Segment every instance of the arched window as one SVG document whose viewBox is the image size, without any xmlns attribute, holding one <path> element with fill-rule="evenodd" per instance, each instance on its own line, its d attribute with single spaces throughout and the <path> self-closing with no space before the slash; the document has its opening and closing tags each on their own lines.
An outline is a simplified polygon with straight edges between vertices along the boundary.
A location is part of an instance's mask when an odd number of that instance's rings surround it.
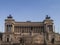
<svg viewBox="0 0 60 45">
<path fill-rule="evenodd" d="M 7 35 L 6 41 L 9 42 L 9 37 L 11 36 Z"/>
<path fill-rule="evenodd" d="M 52 38 L 51 43 L 54 44 L 54 38 Z"/>
<path fill-rule="evenodd" d="M 9 38 L 7 38 L 7 42 L 9 42 Z"/>
</svg>

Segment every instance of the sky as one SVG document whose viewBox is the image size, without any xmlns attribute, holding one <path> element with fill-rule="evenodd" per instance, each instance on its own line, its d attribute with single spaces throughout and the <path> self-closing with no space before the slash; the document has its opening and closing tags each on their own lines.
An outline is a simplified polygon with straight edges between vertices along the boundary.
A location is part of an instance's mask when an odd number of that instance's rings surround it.
<svg viewBox="0 0 60 45">
<path fill-rule="evenodd" d="M 51 18 L 52 19 L 54 20 L 55 30 L 55 32 L 60 33 L 60 0 L 0 0 L 0 32 L 4 32 L 5 28 L 4 25 L 5 21 L 4 21 L 7 17 L 7 15 L 8 17 L 10 13 L 11 14 L 15 20 L 16 21 L 36 21 L 34 22 L 39 21 L 43 21 L 44 20 L 46 15 L 49 15 Z"/>
</svg>

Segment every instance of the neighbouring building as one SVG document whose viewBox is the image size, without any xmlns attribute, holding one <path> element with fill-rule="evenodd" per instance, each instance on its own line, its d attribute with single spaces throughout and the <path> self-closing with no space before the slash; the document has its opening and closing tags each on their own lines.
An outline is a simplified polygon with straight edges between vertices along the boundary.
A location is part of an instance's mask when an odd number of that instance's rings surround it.
<svg viewBox="0 0 60 45">
<path fill-rule="evenodd" d="M 41 22 L 33 22 L 29 21 L 23 22 L 19 22 L 15 21 L 11 15 L 10 14 L 7 18 L 6 20 L 5 18 L 5 32 L 1 34 L 0 39 L 0 44 L 3 45 L 50 45 L 55 44 L 53 45 L 57 44 L 55 45 L 59 44 L 60 45 L 60 34 L 54 32 L 54 23 L 52 19 L 47 15 L 43 21 Z"/>
</svg>

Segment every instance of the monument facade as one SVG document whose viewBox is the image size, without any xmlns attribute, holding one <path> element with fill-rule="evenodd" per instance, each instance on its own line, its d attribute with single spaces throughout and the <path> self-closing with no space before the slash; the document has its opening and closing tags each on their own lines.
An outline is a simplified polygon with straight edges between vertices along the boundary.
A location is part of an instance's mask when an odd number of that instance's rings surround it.
<svg viewBox="0 0 60 45">
<path fill-rule="evenodd" d="M 5 32 L 3 34 L 2 39 L 0 44 L 2 45 L 6 44 L 7 45 L 11 44 L 9 45 L 21 45 L 19 44 L 24 45 L 49 45 L 56 44 L 60 44 L 60 34 L 54 32 L 54 23 L 52 19 L 50 19 L 52 18 L 47 15 L 43 21 L 41 22 L 33 22 L 29 21 L 23 22 L 19 22 L 15 21 L 11 15 L 10 14 L 7 18 L 6 20 L 5 18 Z"/>
</svg>

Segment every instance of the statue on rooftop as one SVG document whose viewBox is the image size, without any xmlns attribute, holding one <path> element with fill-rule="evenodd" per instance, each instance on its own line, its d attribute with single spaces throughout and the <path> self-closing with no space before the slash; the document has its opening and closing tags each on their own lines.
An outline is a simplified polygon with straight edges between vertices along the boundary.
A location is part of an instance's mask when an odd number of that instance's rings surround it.
<svg viewBox="0 0 60 45">
<path fill-rule="evenodd" d="M 10 13 L 9 16 L 6 18 L 13 18 Z"/>
<path fill-rule="evenodd" d="M 47 15 L 46 16 L 46 19 L 49 19 L 52 18 Z"/>
</svg>

